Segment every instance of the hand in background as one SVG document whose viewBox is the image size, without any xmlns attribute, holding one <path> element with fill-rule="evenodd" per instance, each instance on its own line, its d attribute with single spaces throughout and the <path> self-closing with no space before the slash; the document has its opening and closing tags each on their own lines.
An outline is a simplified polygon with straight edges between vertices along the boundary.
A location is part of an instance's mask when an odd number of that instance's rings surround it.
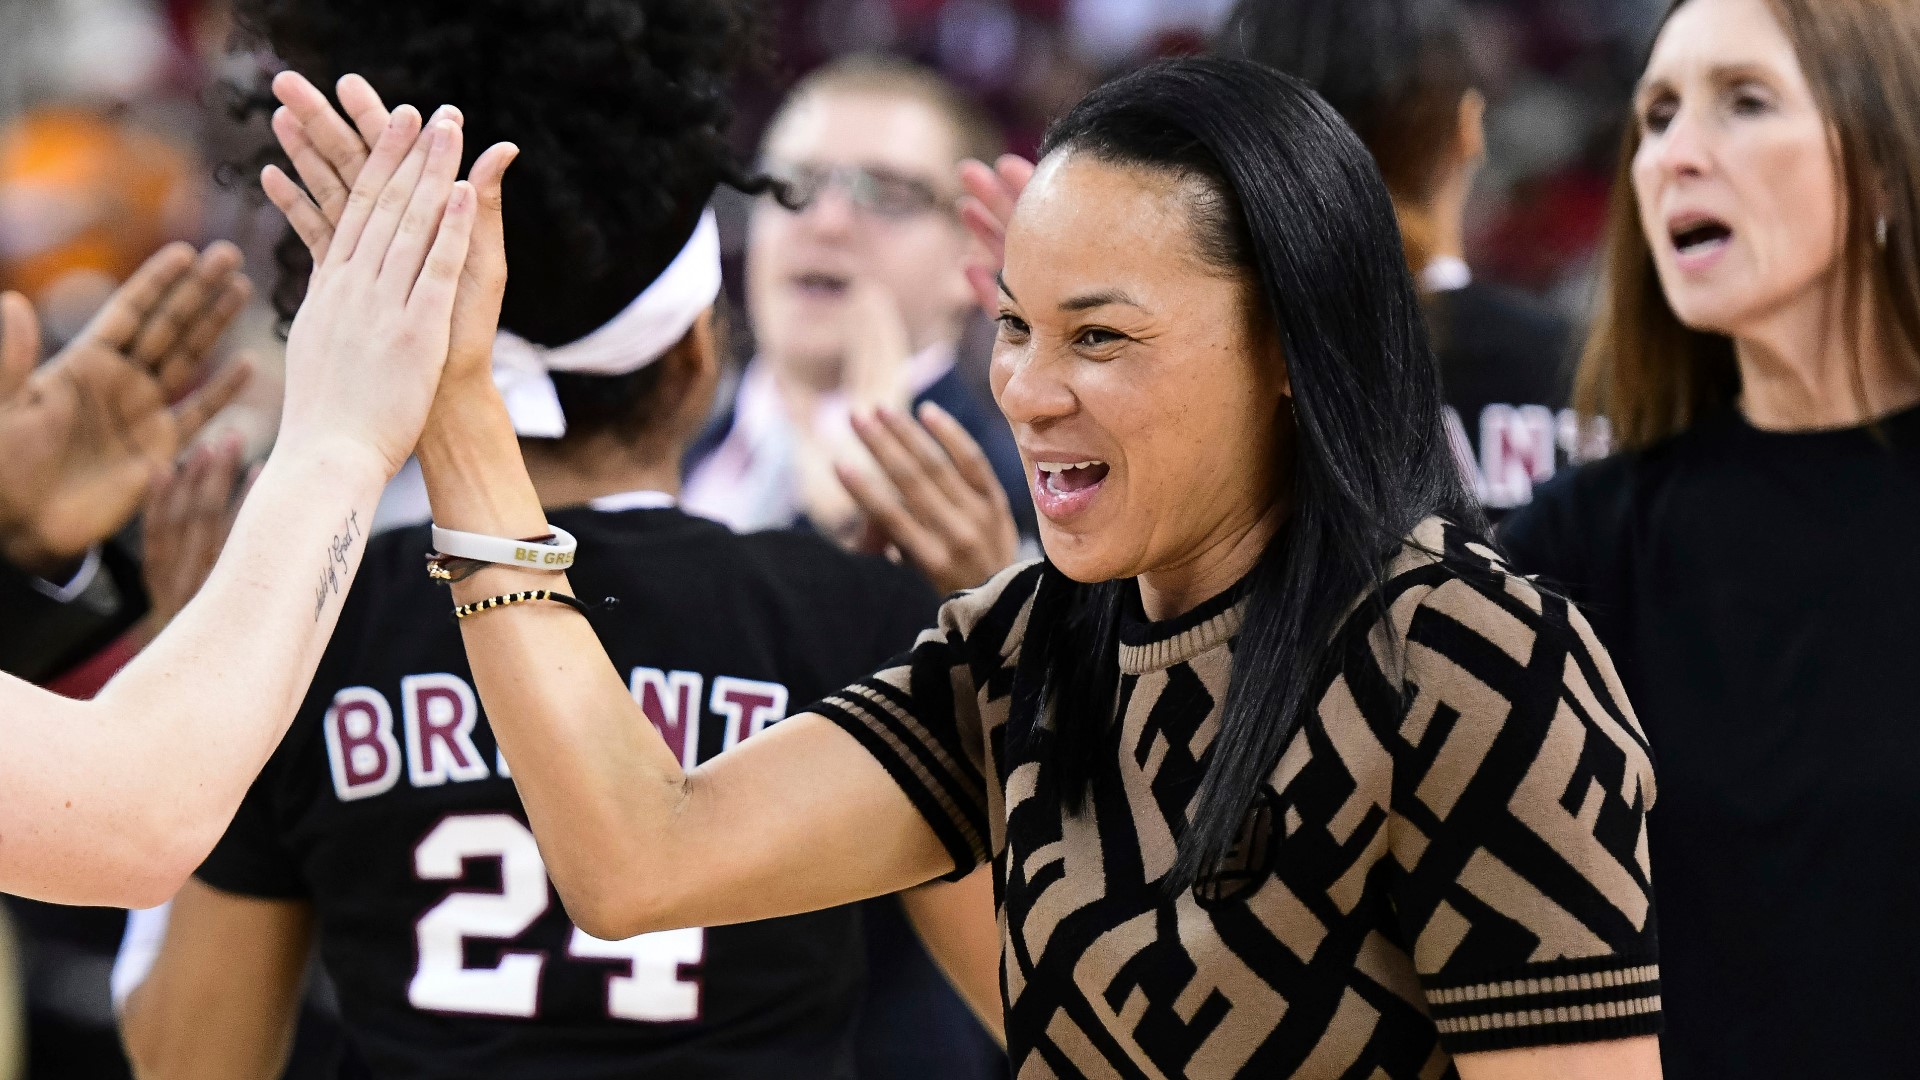
<svg viewBox="0 0 1920 1080">
<path fill-rule="evenodd" d="M 996 278 L 1003 264 L 1005 232 L 1018 198 L 1034 175 L 1036 164 L 1016 155 L 1008 154 L 1000 157 L 992 167 L 976 160 L 962 161 L 958 175 L 967 193 L 959 202 L 960 217 L 986 249 L 988 261 L 967 266 L 966 274 L 979 303 L 989 318 L 997 317 L 1000 310 Z"/>
<path fill-rule="evenodd" d="M 796 417 L 794 459 L 796 485 L 802 509 L 813 526 L 847 545 L 856 546 L 864 528 L 859 508 L 837 474 L 845 467 L 871 474 L 875 467 L 850 423 L 852 417 L 884 409 L 902 412 L 911 406 L 912 391 L 907 374 L 912 354 L 909 333 L 896 301 L 884 286 L 863 275 L 850 280 L 841 336 L 846 345 L 839 393 L 828 407 Z"/>
<path fill-rule="evenodd" d="M 13 292 L 0 297 L 0 462 L 0 555 L 25 571 L 55 578 L 131 520 L 155 477 L 169 469 L 180 450 L 242 388 L 250 372 L 244 363 L 234 363 L 207 379 L 215 344 L 250 295 L 237 248 L 221 241 L 198 255 L 185 243 L 170 245 L 154 255 L 115 293 L 82 333 L 48 363 L 36 367 L 40 348 L 39 322 L 27 299 Z"/>
<path fill-rule="evenodd" d="M 854 429 L 881 469 L 878 476 L 841 465 L 837 471 L 848 492 L 874 528 L 943 594 L 977 587 L 1017 558 L 1019 538 L 1008 500 L 979 444 L 945 411 L 928 401 L 919 408 L 919 424 L 900 411 L 883 409 L 871 417 L 855 413 Z"/>
<path fill-rule="evenodd" d="M 241 470 L 242 445 L 237 436 L 192 449 L 175 470 L 155 483 L 147 498 L 142 516 L 143 576 L 151 604 L 148 614 L 136 630 L 141 645 L 151 641 L 186 606 L 211 574 L 244 499 L 260 469 L 252 469 L 240 491 L 234 490 Z"/>
</svg>

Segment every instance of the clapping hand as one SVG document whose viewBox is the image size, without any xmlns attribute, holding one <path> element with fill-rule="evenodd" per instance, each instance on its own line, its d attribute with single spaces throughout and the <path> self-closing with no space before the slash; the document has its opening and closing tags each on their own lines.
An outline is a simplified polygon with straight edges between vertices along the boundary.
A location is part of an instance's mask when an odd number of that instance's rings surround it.
<svg viewBox="0 0 1920 1080">
<path fill-rule="evenodd" d="M 797 419 L 793 466 L 801 508 L 814 527 L 846 544 L 855 545 L 865 531 L 858 506 L 837 474 L 847 469 L 870 470 L 871 465 L 849 422 L 850 417 L 881 409 L 901 410 L 909 407 L 913 393 L 907 378 L 911 352 L 909 333 L 896 301 L 884 286 L 864 274 L 851 279 L 840 331 L 845 345 L 840 390 L 831 407 Z"/>
<path fill-rule="evenodd" d="M 917 569 L 943 594 L 979 586 L 1017 559 L 1019 537 L 1008 499 L 980 445 L 946 412 L 929 401 L 918 409 L 919 423 L 901 411 L 885 409 L 854 417 L 854 429 L 880 469 L 880 475 L 842 465 L 836 468 L 840 479 L 869 522 L 905 561 Z"/>
<path fill-rule="evenodd" d="M 189 452 L 176 469 L 152 486 L 142 514 L 142 571 L 151 607 L 139 629 L 142 644 L 151 641 L 195 595 L 211 573 L 235 521 L 246 491 L 258 474 L 257 465 L 237 492 L 243 450 L 238 437 L 229 437 L 212 446 L 202 445 Z"/>
<path fill-rule="evenodd" d="M 975 160 L 963 161 L 959 167 L 960 179 L 968 194 L 960 199 L 959 209 L 962 219 L 985 248 L 989 259 L 988 263 L 967 266 L 966 273 L 980 306 L 990 319 L 999 315 L 997 276 L 1004 261 L 1005 232 L 1018 198 L 1034 175 L 1036 164 L 1016 155 L 1008 154 L 1000 157 L 992 167 Z"/>
<path fill-rule="evenodd" d="M 249 286 L 239 272 L 241 255 L 230 243 L 216 243 L 198 255 L 184 242 L 161 249 L 121 286 L 77 338 L 46 364 L 39 366 L 40 326 L 31 305 L 17 293 L 0 296 L 0 461 L 0 556 L 28 572 L 53 577 L 80 560 L 87 549 L 116 533 L 134 516 L 155 477 L 169 471 L 178 452 L 244 385 L 250 370 L 238 362 L 206 378 L 217 341 L 248 298 Z"/>
</svg>

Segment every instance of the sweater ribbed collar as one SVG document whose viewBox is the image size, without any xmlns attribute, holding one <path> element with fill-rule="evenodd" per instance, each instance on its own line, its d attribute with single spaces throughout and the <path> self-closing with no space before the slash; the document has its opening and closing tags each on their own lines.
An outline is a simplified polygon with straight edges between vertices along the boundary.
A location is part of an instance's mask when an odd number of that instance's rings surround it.
<svg viewBox="0 0 1920 1080">
<path fill-rule="evenodd" d="M 1181 616 L 1157 622 L 1147 621 L 1141 604 L 1137 580 L 1129 584 L 1123 599 L 1119 627 L 1119 668 L 1124 675 L 1139 675 L 1168 668 L 1189 661 L 1227 642 L 1241 631 L 1245 614 L 1246 584 L 1245 580 Z"/>
</svg>

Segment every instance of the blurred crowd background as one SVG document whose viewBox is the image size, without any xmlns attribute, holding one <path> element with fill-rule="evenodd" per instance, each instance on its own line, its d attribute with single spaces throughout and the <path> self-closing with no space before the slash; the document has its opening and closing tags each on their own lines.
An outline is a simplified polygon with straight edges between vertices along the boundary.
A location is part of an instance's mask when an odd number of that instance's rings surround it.
<svg viewBox="0 0 1920 1080">
<path fill-rule="evenodd" d="M 0 288 L 25 292 L 41 311 L 50 349 L 79 329 L 115 285 L 166 241 L 231 239 L 245 251 L 259 298 L 270 295 L 280 216 L 261 198 L 247 166 L 268 142 L 264 113 L 243 116 L 240 87 L 255 86 L 273 62 L 237 38 L 224 0 L 0 0 Z M 1468 214 L 1468 259 L 1482 276 L 1532 292 L 1577 320 L 1589 295 L 1609 176 L 1630 91 L 1663 0 L 1471 0 L 1472 40 L 1487 97 L 1488 159 Z M 888 51 L 931 63 L 973 94 L 1003 123 L 1014 151 L 1030 154 L 1048 122 L 1103 79 L 1152 58 L 1202 50 L 1228 11 L 1230 0 L 766 0 L 774 30 L 772 74 L 742 87 L 739 145 L 748 150 L 788 84 L 831 57 L 857 51 Z M 15 901 L 30 1057 L 25 1076 L 87 1080 L 127 1075 L 113 1033 L 107 978 L 123 917 L 119 912 L 61 910 Z M 262 300 L 227 346 L 257 352 L 262 376 L 208 437 L 238 430 L 255 456 L 271 441 L 278 396 L 276 322 Z"/>
</svg>

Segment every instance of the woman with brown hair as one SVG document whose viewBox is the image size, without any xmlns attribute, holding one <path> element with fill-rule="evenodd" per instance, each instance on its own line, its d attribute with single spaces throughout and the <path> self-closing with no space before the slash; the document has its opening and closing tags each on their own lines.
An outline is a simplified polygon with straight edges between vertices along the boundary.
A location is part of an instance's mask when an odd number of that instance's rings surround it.
<svg viewBox="0 0 1920 1080">
<path fill-rule="evenodd" d="M 1668 15 L 1640 85 L 1616 194 L 1608 273 L 1579 382 L 1585 406 L 1607 415 L 1625 452 L 1546 487 L 1504 530 L 1515 567 L 1562 586 L 1586 609 L 1644 720 L 1661 768 L 1662 801 L 1648 838 L 1658 875 L 1668 1077 L 1896 1076 L 1913 1073 L 1920 991 L 1920 939 L 1910 915 L 1920 903 L 1920 871 L 1906 854 L 1920 843 L 1920 729 L 1903 679 L 1919 649 L 1920 576 L 1911 569 L 1920 513 L 1920 135 L 1920 4 L 1879 0 L 1680 0 Z"/>
</svg>

